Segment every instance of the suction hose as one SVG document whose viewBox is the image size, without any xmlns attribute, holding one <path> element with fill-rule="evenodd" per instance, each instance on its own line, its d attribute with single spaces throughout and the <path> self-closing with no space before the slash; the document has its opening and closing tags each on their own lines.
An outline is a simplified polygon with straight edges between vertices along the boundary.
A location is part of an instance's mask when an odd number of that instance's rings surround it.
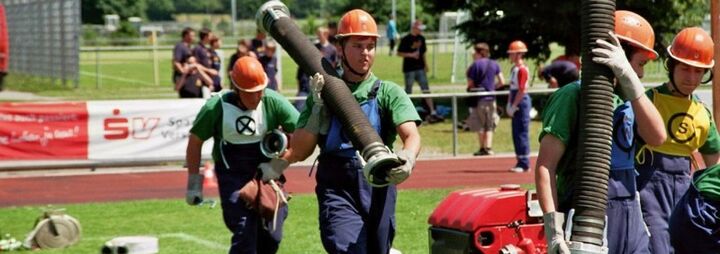
<svg viewBox="0 0 720 254">
<path fill-rule="evenodd" d="M 579 173 L 576 175 L 572 206 L 575 211 L 572 221 L 573 225 L 570 242 L 579 242 L 599 246 L 603 245 L 607 199 L 608 181 L 611 157 L 611 141 L 613 125 L 613 72 L 607 67 L 593 62 L 591 49 L 597 47 L 595 40 L 600 39 L 609 40 L 608 32 L 614 31 L 614 23 L 615 1 L 607 0 L 583 0 L 581 4 L 581 36 L 582 62 L 581 97 L 579 123 L 580 134 L 579 139 L 578 163 Z"/>
<path fill-rule="evenodd" d="M 321 54 L 290 18 L 289 10 L 282 2 L 273 0 L 267 2 L 260 7 L 256 16 L 256 21 L 259 28 L 269 33 L 284 48 L 305 74 L 311 76 L 317 73 L 323 75 L 325 83 L 321 95 L 327 107 L 339 120 L 352 144 L 359 152 L 366 163 L 364 170 L 369 183 L 374 186 L 385 186 L 389 184 L 386 179 L 388 170 L 403 164 L 384 144 L 381 138 L 373 128 L 345 83 L 337 77 L 338 75 L 334 68 Z"/>
</svg>

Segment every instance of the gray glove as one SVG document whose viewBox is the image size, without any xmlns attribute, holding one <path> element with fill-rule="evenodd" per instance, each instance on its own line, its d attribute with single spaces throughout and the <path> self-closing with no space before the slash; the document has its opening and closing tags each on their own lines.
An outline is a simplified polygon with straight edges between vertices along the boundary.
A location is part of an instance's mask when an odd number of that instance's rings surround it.
<svg viewBox="0 0 720 254">
<path fill-rule="evenodd" d="M 637 75 L 630 64 L 624 52 L 616 35 L 611 32 L 610 35 L 616 43 L 616 46 L 604 40 L 597 39 L 596 43 L 600 46 L 591 50 L 596 56 L 592 58 L 595 63 L 606 65 L 612 70 L 619 83 L 619 87 L 622 94 L 621 95 L 624 100 L 634 100 L 640 97 L 644 92 L 644 88 Z"/>
<path fill-rule="evenodd" d="M 192 205 L 197 205 L 203 202 L 203 198 L 203 190 L 202 192 L 203 184 L 203 176 L 197 173 L 187 175 L 188 177 L 186 195 L 186 200 L 187 204 Z"/>
<path fill-rule="evenodd" d="M 289 166 L 289 162 L 287 160 L 279 158 L 274 158 L 267 162 L 261 163 L 258 167 L 262 172 L 262 181 L 267 182 L 270 180 L 275 180 L 279 178 L 287 167 Z"/>
<path fill-rule="evenodd" d="M 315 73 L 310 80 L 310 89 L 311 95 L 313 99 L 313 104 L 312 111 L 304 128 L 305 129 L 314 134 L 327 134 L 329 127 L 329 117 L 327 111 L 324 106 L 324 102 L 321 96 L 321 92 L 324 86 L 324 77 L 318 73 Z"/>
<path fill-rule="evenodd" d="M 388 176 L 387 180 L 394 184 L 400 184 L 408 178 L 412 171 L 415 165 L 416 157 L 414 153 L 408 150 L 402 150 L 396 153 L 396 154 L 400 160 L 404 162 L 404 164 L 392 169 L 388 172 Z"/>
<path fill-rule="evenodd" d="M 544 223 L 544 231 L 548 246 L 548 254 L 570 254 L 569 249 L 565 240 L 563 228 L 564 218 L 564 214 L 557 212 L 551 212 L 543 215 Z"/>
</svg>

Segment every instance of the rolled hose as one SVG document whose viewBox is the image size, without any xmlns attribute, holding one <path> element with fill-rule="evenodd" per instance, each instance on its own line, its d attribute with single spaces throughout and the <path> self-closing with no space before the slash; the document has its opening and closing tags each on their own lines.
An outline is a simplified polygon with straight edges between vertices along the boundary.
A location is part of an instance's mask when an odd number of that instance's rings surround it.
<svg viewBox="0 0 720 254">
<path fill-rule="evenodd" d="M 587 243 L 599 246 L 603 246 L 603 235 L 607 205 L 608 179 L 611 157 L 611 152 L 613 105 L 613 72 L 605 66 L 593 62 L 591 49 L 597 46 L 595 40 L 600 39 L 608 39 L 608 33 L 614 29 L 614 23 L 615 1 L 607 0 L 583 0 L 581 4 L 581 27 L 582 69 L 580 115 L 580 126 L 578 161 L 579 172 L 575 177 L 575 183 L 572 206 L 575 211 L 571 237 L 571 241 Z"/>
<path fill-rule="evenodd" d="M 390 169 L 404 164 L 383 143 L 382 139 L 373 128 L 346 84 L 340 79 L 334 67 L 326 60 L 305 35 L 291 19 L 287 8 L 281 1 L 268 1 L 260 7 L 256 16 L 256 21 L 259 28 L 267 32 L 284 48 L 305 74 L 311 76 L 317 73 L 323 75 L 325 83 L 321 96 L 327 107 L 339 120 L 352 144 L 360 153 L 362 157 L 367 163 L 364 170 L 370 184 L 376 186 L 384 186 L 390 184 L 385 180 L 386 172 Z"/>
</svg>

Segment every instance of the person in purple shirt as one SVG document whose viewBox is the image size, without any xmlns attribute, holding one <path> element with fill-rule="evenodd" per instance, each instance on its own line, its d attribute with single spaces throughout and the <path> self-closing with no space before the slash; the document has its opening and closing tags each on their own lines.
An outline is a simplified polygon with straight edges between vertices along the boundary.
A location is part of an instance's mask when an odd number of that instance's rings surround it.
<svg viewBox="0 0 720 254">
<path fill-rule="evenodd" d="M 175 46 L 173 50 L 173 57 L 172 61 L 173 67 L 173 76 L 172 78 L 173 84 L 176 84 L 178 80 L 188 71 L 184 67 L 188 60 L 192 55 L 191 47 L 194 39 L 195 34 L 193 28 L 187 27 L 181 32 L 182 41 L 178 42 Z"/>
<path fill-rule="evenodd" d="M 467 122 L 470 130 L 478 132 L 479 150 L 473 154 L 476 156 L 492 155 L 492 137 L 498 118 L 496 111 L 495 95 L 485 95 L 487 96 L 469 97 L 468 100 L 470 110 Z M 489 44 L 481 42 L 474 45 L 474 56 L 475 60 L 471 66 L 467 69 L 467 92 L 490 92 L 495 91 L 495 88 L 504 84 L 504 78 L 497 62 L 489 58 L 490 55 Z"/>
<path fill-rule="evenodd" d="M 318 41 L 315 45 L 317 49 L 321 52 L 325 60 L 332 66 L 337 66 L 337 50 L 334 44 L 330 43 L 329 38 L 329 29 L 323 27 L 319 27 L 316 32 L 317 37 Z M 296 96 L 300 97 L 309 95 L 309 78 L 298 66 L 298 70 L 296 75 L 296 79 L 298 82 L 298 91 Z M 297 110 L 302 110 L 305 104 L 305 100 L 297 100 L 294 104 Z"/>
</svg>

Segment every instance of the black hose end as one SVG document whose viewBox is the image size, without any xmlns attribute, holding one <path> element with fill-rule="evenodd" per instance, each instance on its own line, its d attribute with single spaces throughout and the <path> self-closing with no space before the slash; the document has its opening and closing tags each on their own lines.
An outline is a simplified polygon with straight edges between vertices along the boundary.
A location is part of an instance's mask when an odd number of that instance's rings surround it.
<svg viewBox="0 0 720 254">
<path fill-rule="evenodd" d="M 290 17 L 290 12 L 288 8 L 285 4 L 280 1 L 276 0 L 271 0 L 262 5 L 258 10 L 256 14 L 256 24 L 259 29 L 264 32 L 268 32 L 274 21 L 282 17 Z"/>
</svg>

